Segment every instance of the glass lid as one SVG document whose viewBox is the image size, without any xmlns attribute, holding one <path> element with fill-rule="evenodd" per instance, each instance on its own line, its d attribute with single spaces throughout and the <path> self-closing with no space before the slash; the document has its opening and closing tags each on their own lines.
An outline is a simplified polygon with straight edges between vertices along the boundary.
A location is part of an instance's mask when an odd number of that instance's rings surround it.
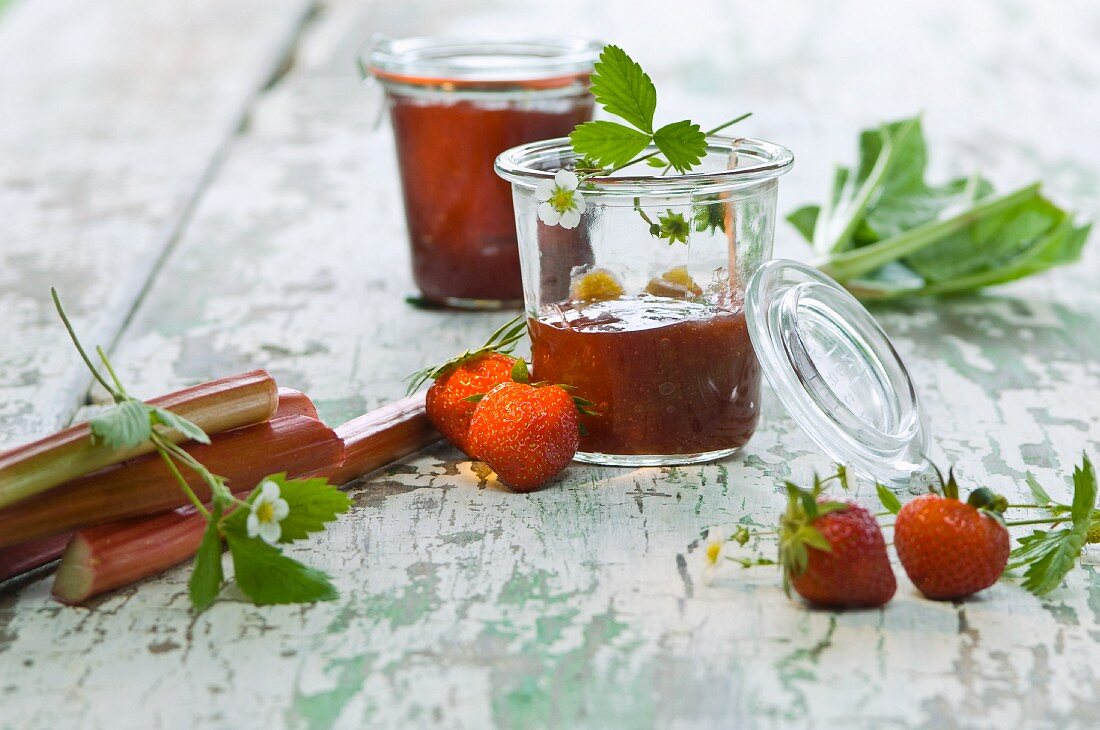
<svg viewBox="0 0 1100 730">
<path fill-rule="evenodd" d="M 749 333 L 767 379 L 789 413 L 818 446 L 838 462 L 895 490 L 907 487 L 913 479 L 925 479 L 929 467 L 926 457 L 929 441 L 927 419 L 907 369 L 889 339 L 865 307 L 835 281 L 813 268 L 794 261 L 778 259 L 762 264 L 749 283 L 745 305 Z"/>
</svg>

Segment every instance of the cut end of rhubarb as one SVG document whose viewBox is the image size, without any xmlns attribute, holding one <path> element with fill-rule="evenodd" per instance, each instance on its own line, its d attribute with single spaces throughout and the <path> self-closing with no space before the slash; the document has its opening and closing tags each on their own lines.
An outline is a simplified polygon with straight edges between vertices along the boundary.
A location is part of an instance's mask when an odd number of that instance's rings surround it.
<svg viewBox="0 0 1100 730">
<path fill-rule="evenodd" d="M 79 604 L 91 597 L 95 581 L 95 562 L 92 551 L 86 539 L 78 534 L 71 540 L 62 557 L 52 589 L 52 594 L 56 600 L 69 605 Z"/>
</svg>

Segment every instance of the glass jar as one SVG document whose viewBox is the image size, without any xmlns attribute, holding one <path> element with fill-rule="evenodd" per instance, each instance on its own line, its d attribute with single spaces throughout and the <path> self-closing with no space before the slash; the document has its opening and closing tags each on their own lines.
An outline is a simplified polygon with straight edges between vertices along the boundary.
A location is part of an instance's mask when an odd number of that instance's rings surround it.
<svg viewBox="0 0 1100 730">
<path fill-rule="evenodd" d="M 868 311 L 843 287 L 807 264 L 772 258 L 778 179 L 794 162 L 789 149 L 759 140 L 710 137 L 706 156 L 691 174 L 640 174 L 640 164 L 610 176 L 582 178 L 577 189 L 585 202 L 578 226 L 569 230 L 543 222 L 557 217 L 539 209 L 555 186 L 567 189 L 575 181 L 558 170 L 569 170 L 577 161 L 567 138 L 516 146 L 497 157 L 495 171 L 511 183 L 535 378 L 574 387 L 574 394 L 592 401 L 594 414 L 584 416 L 578 461 L 633 466 L 693 463 L 732 455 L 752 437 L 759 418 L 761 373 L 804 432 L 837 462 L 898 490 L 930 479 L 928 422 L 909 373 L 890 341 Z"/>
<path fill-rule="evenodd" d="M 425 300 L 462 308 L 495 308 L 520 305 L 522 288 L 509 188 L 491 172 L 493 160 L 504 149 L 534 140 L 564 135 L 593 115 L 593 100 L 589 91 L 589 74 L 603 44 L 577 40 L 488 41 L 441 38 L 413 38 L 397 40 L 375 40 L 361 58 L 361 70 L 381 82 L 386 93 L 395 139 L 416 284 Z"/>
<path fill-rule="evenodd" d="M 580 224 L 572 230 L 546 225 L 538 216 L 537 184 L 576 162 L 567 139 L 543 141 L 511 149 L 497 158 L 496 171 L 511 183 L 536 378 L 571 385 L 577 395 L 593 402 L 596 415 L 585 416 L 578 460 L 600 464 L 647 465 L 690 463 L 731 455 L 751 438 L 760 409 L 760 367 L 749 338 L 743 307 L 746 284 L 758 267 L 772 255 L 778 179 L 794 162 L 788 149 L 762 141 L 711 137 L 706 158 L 688 175 L 641 174 L 641 164 L 610 177 L 590 177 L 579 186 L 586 205 Z"/>
</svg>

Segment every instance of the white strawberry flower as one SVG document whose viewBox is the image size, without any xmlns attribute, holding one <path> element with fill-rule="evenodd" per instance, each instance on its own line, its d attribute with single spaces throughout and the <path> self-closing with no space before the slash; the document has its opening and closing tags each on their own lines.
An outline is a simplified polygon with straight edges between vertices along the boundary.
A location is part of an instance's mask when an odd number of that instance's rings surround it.
<svg viewBox="0 0 1100 730">
<path fill-rule="evenodd" d="M 260 484 L 260 493 L 252 503 L 249 515 L 246 522 L 248 537 L 253 538 L 258 537 L 270 544 L 276 544 L 281 536 L 281 527 L 279 523 L 287 517 L 290 511 L 288 502 L 280 497 L 280 488 L 274 481 L 266 480 Z"/>
<path fill-rule="evenodd" d="M 539 203 L 537 210 L 538 217 L 546 226 L 559 225 L 568 230 L 577 226 L 586 207 L 584 197 L 577 189 L 580 181 L 576 174 L 568 170 L 559 170 L 552 180 L 541 180 L 536 187 L 535 196 Z"/>
<path fill-rule="evenodd" d="M 703 574 L 703 578 L 704 584 L 709 584 L 714 572 L 716 571 L 725 545 L 729 539 L 729 535 L 727 531 L 720 528 L 710 528 L 705 538 L 705 547 L 704 554 L 705 564 Z"/>
</svg>

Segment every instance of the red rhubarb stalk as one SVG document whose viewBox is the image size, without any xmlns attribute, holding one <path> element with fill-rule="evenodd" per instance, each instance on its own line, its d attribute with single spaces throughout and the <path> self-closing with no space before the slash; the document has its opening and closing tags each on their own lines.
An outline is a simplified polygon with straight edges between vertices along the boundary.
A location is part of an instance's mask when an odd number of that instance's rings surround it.
<svg viewBox="0 0 1100 730">
<path fill-rule="evenodd" d="M 49 492 L 0 510 L 0 547 L 124 518 L 162 513 L 187 503 L 188 499 L 162 460 L 153 455 L 124 464 L 116 465 L 73 481 Z M 214 473 L 226 478 L 232 491 L 249 491 L 265 475 L 285 471 L 293 478 L 329 469 L 343 460 L 344 444 L 334 431 L 318 421 L 302 416 L 293 415 L 220 434 L 208 445 L 189 443 L 184 449 Z M 183 476 L 201 501 L 209 499 L 209 489 L 197 473 L 183 469 Z"/>
<path fill-rule="evenodd" d="M 53 588 L 53 595 L 62 602 L 76 604 L 102 593 L 153 575 L 193 557 L 198 548 L 206 522 L 192 507 L 181 507 L 174 511 L 154 518 L 140 518 L 109 523 L 83 530 L 74 537 L 62 559 Z M 424 410 L 424 394 L 418 394 L 378 409 L 346 423 L 335 430 L 343 439 L 345 454 L 311 473 L 325 475 L 335 484 L 347 482 L 433 443 L 440 437 L 427 420 Z"/>
<path fill-rule="evenodd" d="M 3 581 L 51 562 L 61 556 L 72 535 L 65 533 L 8 547 L 0 548 L 0 581 Z"/>
<path fill-rule="evenodd" d="M 345 456 L 342 466 L 325 473 L 332 484 L 344 484 L 432 444 L 439 439 L 440 435 L 429 422 L 424 409 L 424 393 L 418 393 L 391 404 L 383 406 L 337 427 L 335 432 L 344 440 Z"/>
<path fill-rule="evenodd" d="M 188 559 L 197 552 L 206 524 L 205 519 L 190 506 L 154 518 L 138 518 L 87 529 L 74 536 L 63 554 L 52 589 L 53 596 L 62 603 L 77 604 L 106 591 L 129 584 L 162 571 Z"/>
<path fill-rule="evenodd" d="M 151 441 L 129 449 L 113 449 L 101 443 L 93 444 L 88 423 L 82 423 L 47 437 L 0 454 L 0 507 L 13 504 L 100 469 L 154 451 Z M 192 421 L 209 434 L 213 434 L 264 421 L 272 416 L 278 404 L 277 385 L 263 369 L 202 384 L 151 400 L 151 404 L 165 408 Z M 158 427 L 165 437 L 178 443 L 185 439 L 173 430 Z"/>
</svg>

